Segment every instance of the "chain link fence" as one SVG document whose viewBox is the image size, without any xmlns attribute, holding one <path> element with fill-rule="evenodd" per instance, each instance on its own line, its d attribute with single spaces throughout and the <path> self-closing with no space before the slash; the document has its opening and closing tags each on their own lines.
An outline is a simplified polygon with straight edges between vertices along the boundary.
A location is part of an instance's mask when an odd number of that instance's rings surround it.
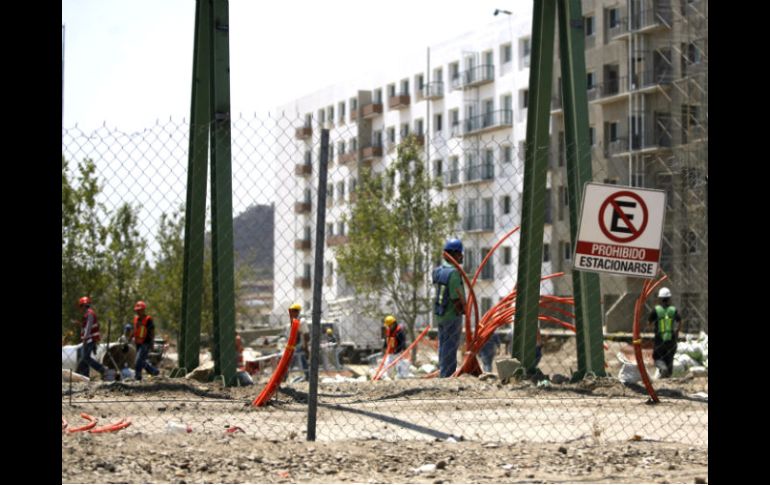
<svg viewBox="0 0 770 485">
<path fill-rule="evenodd" d="M 243 116 L 232 120 L 232 241 L 234 256 L 235 321 L 237 341 L 227 343 L 241 372 L 238 386 L 225 386 L 213 377 L 213 347 L 215 266 L 212 261 L 211 217 L 207 214 L 203 239 L 189 242 L 203 260 L 200 348 L 179 349 L 182 308 L 186 187 L 188 182 L 189 122 L 170 120 L 133 134 L 106 127 L 88 133 L 76 127 L 63 130 L 62 415 L 73 428 L 83 412 L 107 422 L 130 416 L 133 424 L 120 432 L 149 434 L 188 428 L 195 432 L 219 433 L 236 430 L 268 439 L 304 439 L 308 418 L 307 354 L 299 343 L 288 375 L 267 407 L 250 405 L 268 380 L 286 346 L 289 329 L 288 306 L 302 305 L 303 333 L 311 331 L 321 128 L 330 129 L 325 209 L 317 429 L 318 440 L 366 438 L 567 442 L 584 438 L 613 441 L 647 439 L 708 445 L 707 378 L 702 376 L 702 362 L 707 367 L 708 300 L 707 188 L 703 159 L 675 147 L 654 146 L 641 164 L 630 149 L 592 140 L 593 182 L 626 184 L 629 173 L 635 185 L 666 190 L 667 200 L 661 265 L 684 321 L 673 378 L 653 380 L 662 404 L 650 406 L 643 386 L 618 380 L 624 361 L 634 361 L 631 334 L 634 306 L 643 286 L 640 279 L 601 274 L 599 298 L 604 329 L 606 376 L 570 380 L 577 367 L 577 349 L 570 301 L 543 311 L 540 374 L 525 380 L 503 378 L 494 364 L 491 375 L 432 378 L 438 362 L 430 276 L 446 237 L 460 237 L 465 247 L 463 268 L 471 277 L 499 239 L 521 223 L 525 145 L 511 138 L 511 110 L 428 131 L 410 125 L 366 127 L 345 117 Z M 557 132 L 548 150 L 547 188 L 538 205 L 545 214 L 542 275 L 558 274 L 540 283 L 540 295 L 572 297 L 571 269 L 574 250 L 570 236 L 565 144 Z M 516 288 L 520 232 L 516 232 L 499 247 L 480 272 L 474 290 L 481 316 Z M 120 338 L 134 317 L 133 304 L 144 300 L 157 328 L 150 360 L 161 369 L 161 376 L 134 380 L 135 347 Z M 76 304 L 82 295 L 90 295 L 102 332 L 96 358 L 108 368 L 104 376 L 91 369 L 89 383 L 70 373 L 79 358 L 81 314 Z M 409 344 L 427 327 L 432 327 L 408 355 L 408 370 L 392 368 L 379 380 L 371 380 L 384 355 L 383 317 L 393 315 L 407 327 Z M 513 324 L 500 325 L 493 361 L 510 357 Z M 177 370 L 180 352 L 198 352 L 201 369 Z M 651 327 L 643 330 L 644 361 L 653 375 Z M 400 172 L 394 168 L 408 148 L 413 152 Z"/>
</svg>

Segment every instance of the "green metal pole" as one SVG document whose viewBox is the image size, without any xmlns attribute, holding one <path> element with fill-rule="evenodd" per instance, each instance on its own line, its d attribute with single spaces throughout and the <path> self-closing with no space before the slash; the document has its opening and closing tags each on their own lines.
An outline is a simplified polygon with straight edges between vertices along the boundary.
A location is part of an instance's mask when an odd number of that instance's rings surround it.
<svg viewBox="0 0 770 485">
<path fill-rule="evenodd" d="M 196 0 L 196 10 L 190 132 L 188 161 L 187 195 L 185 213 L 184 263 L 181 325 L 178 347 L 178 367 L 190 370 L 199 365 L 199 358 L 201 315 L 203 288 L 203 271 L 207 170 L 208 124 L 211 118 L 209 97 L 210 77 L 210 5 L 207 0 Z"/>
<path fill-rule="evenodd" d="M 548 162 L 550 99 L 553 65 L 555 13 L 556 7 L 555 0 L 535 0 L 533 12 L 532 45 L 529 87 L 529 97 L 523 189 L 523 200 L 519 258 L 516 308 L 512 356 L 518 358 L 526 374 L 533 373 L 535 369 L 535 349 L 542 263 L 547 166 Z"/>
<path fill-rule="evenodd" d="M 227 385 L 234 385 L 236 368 L 233 237 L 231 146 L 230 82 L 229 67 L 229 21 L 228 4 L 226 0 L 212 0 L 212 18 L 210 34 L 212 42 L 211 73 L 211 110 L 213 117 L 211 128 L 211 179 L 212 201 L 212 255 L 214 323 L 213 334 L 213 354 L 215 366 L 215 374 L 223 376 Z"/>
<path fill-rule="evenodd" d="M 570 231 L 571 243 L 575 243 L 579 222 L 578 218 L 584 184 L 592 180 L 591 156 L 588 130 L 589 126 L 583 24 L 580 0 L 558 0 L 559 31 L 565 128 L 569 201 Z M 577 381 L 589 373 L 599 376 L 605 376 L 604 363 L 602 318 L 601 313 L 599 276 L 594 272 L 572 271 L 576 318 L 578 370 L 571 378 Z"/>
</svg>

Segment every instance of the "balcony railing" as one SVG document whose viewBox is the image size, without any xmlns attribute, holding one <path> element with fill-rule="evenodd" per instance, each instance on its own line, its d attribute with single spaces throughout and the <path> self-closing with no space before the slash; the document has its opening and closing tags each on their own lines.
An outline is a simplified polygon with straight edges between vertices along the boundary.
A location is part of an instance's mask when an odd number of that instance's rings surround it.
<svg viewBox="0 0 770 485">
<path fill-rule="evenodd" d="M 306 140 L 312 138 L 312 126 L 303 126 L 295 129 L 295 138 L 299 140 Z"/>
<path fill-rule="evenodd" d="M 614 156 L 628 151 L 628 139 L 625 137 L 621 137 L 609 142 L 605 146 L 605 157 Z"/>
<path fill-rule="evenodd" d="M 382 114 L 383 112 L 383 104 L 374 102 L 369 104 L 362 106 L 362 118 L 365 119 L 372 118 Z"/>
<path fill-rule="evenodd" d="M 445 186 L 457 185 L 460 184 L 460 177 L 461 169 L 451 169 L 442 175 L 444 179 L 443 181 Z"/>
<path fill-rule="evenodd" d="M 651 70 L 633 75 L 631 78 L 632 83 L 631 86 L 631 90 L 638 90 L 656 86 L 667 85 L 671 84 L 673 80 L 673 74 L 669 71 L 655 71 Z"/>
<path fill-rule="evenodd" d="M 608 32 L 608 38 L 612 40 L 613 39 L 620 37 L 628 33 L 628 18 L 624 18 L 619 20 L 617 24 L 614 26 L 609 27 Z"/>
<path fill-rule="evenodd" d="M 444 95 L 443 82 L 438 81 L 434 82 L 430 82 L 422 87 L 422 94 L 423 98 L 433 100 L 442 98 Z"/>
<path fill-rule="evenodd" d="M 327 239 L 327 247 L 334 247 L 346 244 L 349 240 L 349 237 L 346 235 L 337 235 L 331 236 Z"/>
<path fill-rule="evenodd" d="M 295 213 L 298 214 L 307 214 L 311 212 L 311 203 L 310 201 L 306 201 L 304 202 L 299 202 L 295 203 Z"/>
<path fill-rule="evenodd" d="M 301 250 L 305 251 L 311 249 L 311 240 L 309 239 L 298 239 L 296 240 L 295 241 L 294 248 L 297 250 Z"/>
<path fill-rule="evenodd" d="M 629 26 L 631 31 L 637 31 L 647 29 L 654 27 L 659 27 L 670 28 L 673 18 L 671 8 L 665 9 L 660 8 L 658 9 L 648 9 L 643 11 L 638 15 L 633 16 L 630 20 Z"/>
<path fill-rule="evenodd" d="M 350 162 L 352 162 L 356 160 L 356 154 L 353 150 L 349 152 L 340 154 L 338 157 L 338 163 L 343 164 Z"/>
<path fill-rule="evenodd" d="M 597 85 L 594 89 L 598 89 L 598 93 L 595 97 L 595 100 L 599 101 L 606 100 L 611 97 L 627 93 L 627 83 L 628 79 L 625 77 L 616 78 L 609 80 Z"/>
<path fill-rule="evenodd" d="M 311 287 L 311 278 L 309 277 L 297 277 L 295 280 L 295 287 L 305 289 L 310 289 Z"/>
<path fill-rule="evenodd" d="M 300 164 L 296 164 L 295 167 L 295 175 L 300 176 L 308 176 L 312 174 L 312 164 L 302 163 Z"/>
<path fill-rule="evenodd" d="M 378 143 L 375 143 L 369 146 L 362 147 L 362 160 L 370 160 L 374 158 L 378 158 L 383 156 L 383 149 L 382 145 Z"/>
<path fill-rule="evenodd" d="M 397 95 L 390 97 L 388 101 L 388 109 L 402 109 L 408 107 L 410 104 L 410 98 L 409 94 L 402 93 Z"/>
<path fill-rule="evenodd" d="M 460 74 L 459 82 L 457 87 L 464 89 L 482 85 L 494 81 L 494 64 L 484 64 L 462 72 Z"/>
<path fill-rule="evenodd" d="M 463 135 L 470 135 L 485 131 L 491 131 L 495 129 L 505 128 L 512 125 L 513 111 L 509 110 L 499 110 L 486 113 L 466 119 L 463 124 Z"/>
<path fill-rule="evenodd" d="M 463 219 L 462 228 L 465 231 L 494 231 L 494 215 L 489 213 L 477 213 L 475 214 L 465 215 Z"/>
<path fill-rule="evenodd" d="M 494 180 L 494 163 L 490 162 L 485 162 L 481 164 L 468 166 L 465 170 L 465 182 L 485 181 Z"/>
</svg>

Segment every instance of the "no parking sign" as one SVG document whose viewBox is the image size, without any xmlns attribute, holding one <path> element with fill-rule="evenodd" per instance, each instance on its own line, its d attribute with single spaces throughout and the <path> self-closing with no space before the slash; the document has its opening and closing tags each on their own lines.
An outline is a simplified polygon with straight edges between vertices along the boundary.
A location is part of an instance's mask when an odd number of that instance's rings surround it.
<svg viewBox="0 0 770 485">
<path fill-rule="evenodd" d="M 591 183 L 587 183 L 584 189 L 583 202 L 577 239 L 575 246 L 574 269 L 578 270 L 610 273 L 649 278 L 653 278 L 658 272 L 665 205 L 665 191 Z"/>
</svg>

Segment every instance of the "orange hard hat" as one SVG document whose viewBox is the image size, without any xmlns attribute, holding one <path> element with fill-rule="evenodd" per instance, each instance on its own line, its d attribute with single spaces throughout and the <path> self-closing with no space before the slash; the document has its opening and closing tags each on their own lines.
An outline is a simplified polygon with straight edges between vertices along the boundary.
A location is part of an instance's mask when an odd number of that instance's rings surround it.
<svg viewBox="0 0 770 485">
<path fill-rule="evenodd" d="M 91 303 L 91 299 L 87 296 L 85 296 L 79 299 L 79 304 L 80 306 L 85 305 L 90 305 Z"/>
<path fill-rule="evenodd" d="M 145 302 L 141 301 L 137 301 L 134 307 L 134 311 L 144 310 L 146 309 L 146 305 Z"/>
</svg>

